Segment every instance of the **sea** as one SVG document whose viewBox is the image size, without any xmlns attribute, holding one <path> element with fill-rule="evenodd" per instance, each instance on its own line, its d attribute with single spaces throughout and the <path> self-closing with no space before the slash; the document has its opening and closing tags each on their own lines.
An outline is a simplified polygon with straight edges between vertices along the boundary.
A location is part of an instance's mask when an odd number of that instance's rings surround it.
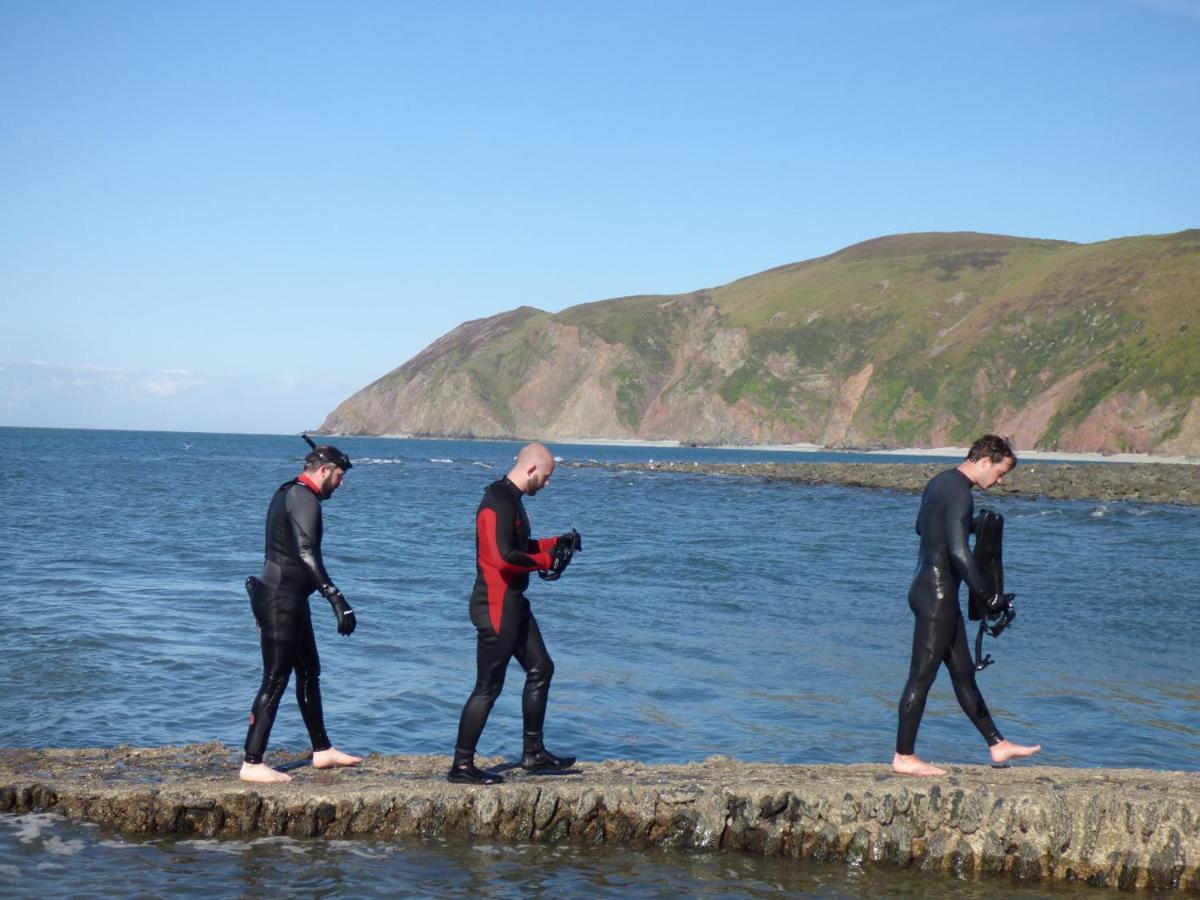
<svg viewBox="0 0 1200 900">
<path fill-rule="evenodd" d="M 630 759 L 652 764 L 699 761 L 711 756 L 791 763 L 889 763 L 894 743 L 897 701 L 907 673 L 913 621 L 905 597 L 916 559 L 915 494 L 835 486 L 807 486 L 701 472 L 701 462 L 874 461 L 863 455 L 693 448 L 553 444 L 559 465 L 548 487 L 525 502 L 536 536 L 579 529 L 584 547 L 559 582 L 532 581 L 529 595 L 556 667 L 546 727 L 548 748 L 587 760 Z M 222 741 L 231 748 L 231 780 L 261 670 L 256 630 L 242 582 L 262 565 L 264 511 L 276 486 L 297 474 L 307 448 L 299 436 L 0 428 L 0 565 L 6 597 L 0 605 L 0 747 L 102 747 Z M 984 645 L 995 661 L 978 679 L 1002 733 L 1016 742 L 1044 744 L 1037 765 L 1195 770 L 1200 762 L 1200 566 L 1200 509 L 1168 505 L 991 497 L 977 492 L 976 503 L 1004 514 L 1006 582 L 1019 613 L 1011 629 Z M 601 896 L 1030 897 L 1101 894 L 1081 886 L 1031 886 L 993 877 L 956 878 L 871 866 L 823 865 L 731 855 L 456 841 L 140 840 L 46 814 L 0 816 L 0 896 L 128 896 Z M 358 631 L 342 639 L 322 598 L 313 598 L 327 725 L 335 745 L 355 753 L 450 755 L 460 710 L 474 682 L 474 631 L 466 612 L 474 571 L 474 515 L 483 487 L 509 471 L 518 443 L 341 437 L 333 441 L 355 460 L 342 488 L 324 505 L 326 566 L 358 615 Z M 986 747 L 958 708 L 944 672 L 931 692 L 916 749 L 927 760 L 953 764 L 985 763 Z M 478 747 L 481 755 L 515 757 L 520 754 L 520 670 L 514 666 Z M 272 736 L 271 749 L 305 750 L 306 735 L 292 696 L 286 694 Z M 622 470 L 596 464 L 650 460 L 696 463 L 694 472 Z"/>
</svg>

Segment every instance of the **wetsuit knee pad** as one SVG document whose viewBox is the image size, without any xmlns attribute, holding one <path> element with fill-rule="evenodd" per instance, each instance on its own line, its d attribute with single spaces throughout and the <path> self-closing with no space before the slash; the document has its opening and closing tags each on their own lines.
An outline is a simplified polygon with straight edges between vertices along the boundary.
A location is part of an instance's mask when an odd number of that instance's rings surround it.
<svg viewBox="0 0 1200 900">
<path fill-rule="evenodd" d="M 536 683 L 548 684 L 551 680 L 555 671 L 555 666 L 552 660 L 548 658 L 543 662 L 531 667 L 526 673 L 526 677 L 528 681 Z"/>
<path fill-rule="evenodd" d="M 471 695 L 473 699 L 486 702 L 489 709 L 494 704 L 501 693 L 505 683 L 501 680 L 499 683 L 487 684 L 477 684 Z"/>
<path fill-rule="evenodd" d="M 295 684 L 296 693 L 301 703 L 305 702 L 310 698 L 320 698 L 320 678 L 319 673 L 298 673 Z"/>
<path fill-rule="evenodd" d="M 316 680 L 320 678 L 321 672 L 320 662 L 314 648 L 314 652 L 302 654 L 293 666 L 293 670 L 296 674 L 298 678 L 305 680 Z"/>
<path fill-rule="evenodd" d="M 264 676 L 259 693 L 259 698 L 263 706 L 272 709 L 276 708 L 280 702 L 288 684 L 290 672 L 282 675 L 270 674 Z"/>
<path fill-rule="evenodd" d="M 900 706 L 902 711 L 923 708 L 927 700 L 930 685 L 926 684 L 922 684 L 909 687 L 907 685 L 900 699 Z"/>
</svg>

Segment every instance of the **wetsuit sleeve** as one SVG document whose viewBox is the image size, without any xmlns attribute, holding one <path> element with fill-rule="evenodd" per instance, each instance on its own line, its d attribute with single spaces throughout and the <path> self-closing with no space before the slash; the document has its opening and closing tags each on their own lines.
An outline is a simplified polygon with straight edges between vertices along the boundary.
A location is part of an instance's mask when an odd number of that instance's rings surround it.
<svg viewBox="0 0 1200 900">
<path fill-rule="evenodd" d="M 290 491 L 287 498 L 288 521 L 292 530 L 299 558 L 316 583 L 319 590 L 323 593 L 332 582 L 324 566 L 321 550 L 322 527 L 321 512 L 319 501 L 305 486 L 300 489 Z"/>
<path fill-rule="evenodd" d="M 516 510 L 506 505 L 482 506 L 477 515 L 477 532 L 479 553 L 482 560 L 494 566 L 502 572 L 529 572 L 537 570 L 548 570 L 551 565 L 551 559 L 548 551 L 519 546 L 515 522 Z"/>
<path fill-rule="evenodd" d="M 992 590 L 976 564 L 968 544 L 968 535 L 972 529 L 973 503 L 969 487 L 963 492 L 954 492 L 946 504 L 945 538 L 947 554 L 952 568 L 960 580 L 966 582 L 970 590 L 990 596 Z"/>
<path fill-rule="evenodd" d="M 529 552 L 544 552 L 548 553 L 553 550 L 558 541 L 558 537 L 550 537 L 530 541 Z"/>
</svg>

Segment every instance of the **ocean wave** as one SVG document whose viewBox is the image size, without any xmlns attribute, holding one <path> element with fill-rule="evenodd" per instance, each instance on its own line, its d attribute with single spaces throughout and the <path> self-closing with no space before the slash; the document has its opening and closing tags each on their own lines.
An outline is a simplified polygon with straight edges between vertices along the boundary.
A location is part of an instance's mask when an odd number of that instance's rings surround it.
<svg viewBox="0 0 1200 900">
<path fill-rule="evenodd" d="M 428 462 L 435 463 L 454 463 L 454 460 L 450 458 L 430 458 Z"/>
<path fill-rule="evenodd" d="M 61 817 L 46 813 L 35 813 L 18 817 L 15 823 L 16 827 L 12 829 L 12 833 L 22 845 L 39 844 L 43 851 L 53 856 L 66 857 L 73 856 L 85 850 L 85 841 L 81 838 L 65 839 L 54 832 L 63 821 Z"/>
<path fill-rule="evenodd" d="M 404 460 L 396 458 L 369 458 L 357 459 L 353 461 L 355 465 L 376 465 L 399 464 L 403 464 Z"/>
</svg>

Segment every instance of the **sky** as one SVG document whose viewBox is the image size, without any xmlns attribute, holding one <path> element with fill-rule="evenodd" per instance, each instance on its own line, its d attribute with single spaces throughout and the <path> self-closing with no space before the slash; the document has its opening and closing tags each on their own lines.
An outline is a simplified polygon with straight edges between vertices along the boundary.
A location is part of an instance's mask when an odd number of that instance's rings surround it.
<svg viewBox="0 0 1200 900">
<path fill-rule="evenodd" d="M 318 426 L 336 405 L 461 323 L 527 304 L 550 312 L 610 297 L 695 291 L 890 233 L 968 230 L 1086 242 L 1200 227 L 1200 0 L 1020 0 L 991 4 L 941 0 L 490 2 L 162 2 L 158 0 L 0 0 L 0 425 L 290 434 Z"/>
</svg>

